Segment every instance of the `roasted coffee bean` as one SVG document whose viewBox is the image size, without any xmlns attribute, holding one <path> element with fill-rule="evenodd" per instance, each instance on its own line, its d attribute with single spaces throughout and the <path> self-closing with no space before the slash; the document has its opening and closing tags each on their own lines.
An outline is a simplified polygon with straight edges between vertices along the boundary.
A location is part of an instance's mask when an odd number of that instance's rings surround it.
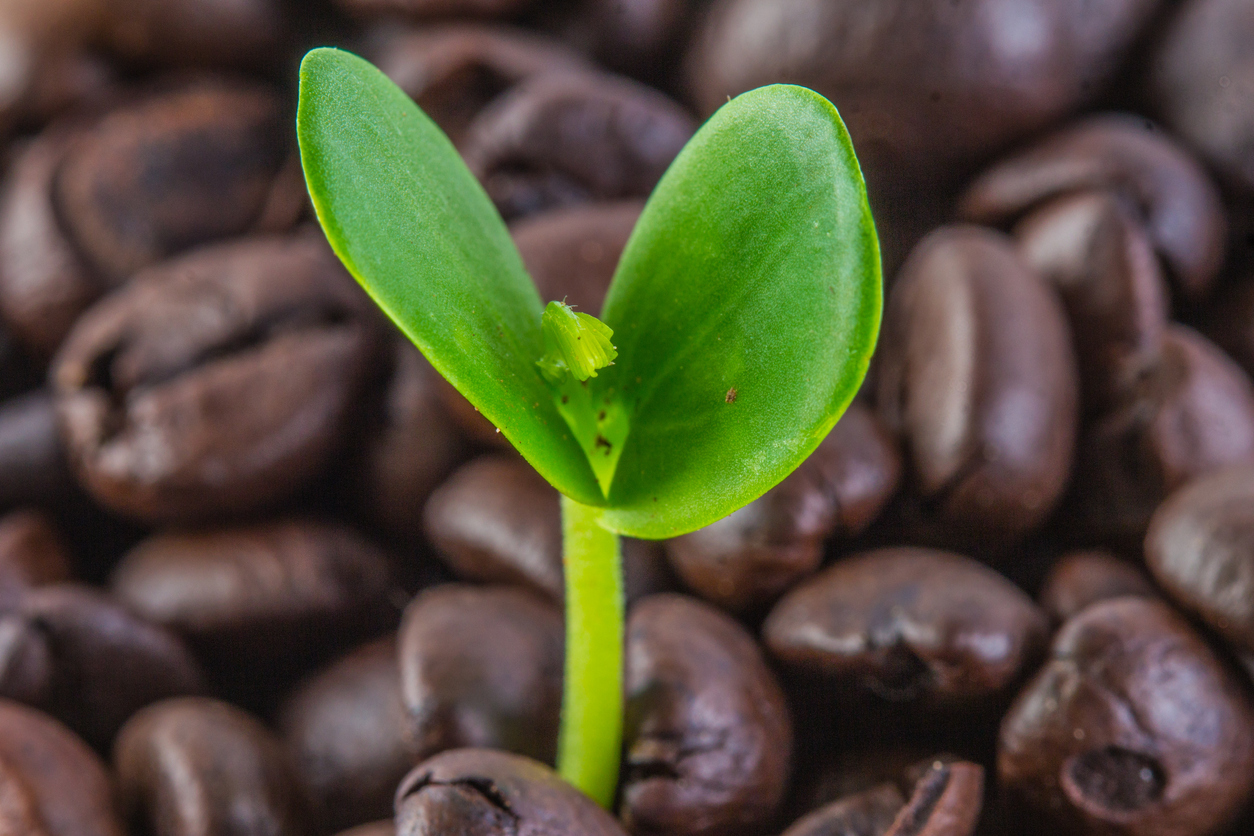
<svg viewBox="0 0 1254 836">
<path fill-rule="evenodd" d="M 318 473 L 337 451 L 379 347 L 377 321 L 368 301 L 319 237 L 303 235 L 288 237 L 259 237 L 205 248 L 147 270 L 80 318 L 51 369 L 61 424 L 77 474 L 91 495 L 108 508 L 146 520 L 193 520 L 257 508 L 286 497 Z"/>
<path fill-rule="evenodd" d="M 1141 221 L 1175 281 L 1184 294 L 1196 298 L 1207 293 L 1223 263 L 1227 224 L 1218 192 L 1203 168 L 1153 124 L 1140 117 L 1124 114 L 1104 114 L 1086 119 L 993 166 L 970 185 L 958 208 L 965 219 L 988 224 L 1002 224 L 1059 195 L 1082 189 L 1105 189 L 1119 196 Z"/>
<path fill-rule="evenodd" d="M 1071 323 L 1087 409 L 1109 408 L 1159 361 L 1170 299 L 1147 231 L 1120 199 L 1109 192 L 1095 190 L 1072 193 L 1046 202 L 1017 225 L 1014 232 L 1025 262 L 1059 290 Z"/>
<path fill-rule="evenodd" d="M 278 0 L 109 0 L 99 39 L 112 51 L 130 60 L 163 65 L 223 66 L 230 67 L 268 64 L 277 57 L 284 26 Z"/>
<path fill-rule="evenodd" d="M 529 77 L 546 72 L 590 69 L 586 59 L 560 42 L 521 30 L 466 23 L 443 23 L 413 29 L 385 27 L 371 33 L 364 54 L 419 104 L 423 111 L 437 123 L 457 146 L 462 144 L 471 121 L 497 96 Z"/>
<path fill-rule="evenodd" d="M 443 836 L 449 834 L 484 836 L 507 833 L 517 836 L 623 836 L 623 830 L 613 817 L 547 767 L 526 757 L 488 749 L 460 749 L 441 753 L 413 769 L 398 789 L 396 797 L 396 836 Z"/>
<path fill-rule="evenodd" d="M 1157 592 L 1142 570 L 1133 564 L 1104 551 L 1076 551 L 1062 556 L 1051 568 L 1041 588 L 1039 599 L 1042 607 L 1056 623 L 1061 624 L 1096 602 L 1124 596 L 1157 597 Z"/>
<path fill-rule="evenodd" d="M 1138 543 L 1154 510 L 1167 495 L 1193 477 L 1227 466 L 1254 462 L 1254 386 L 1242 370 L 1210 342 L 1187 327 L 1172 324 L 1164 334 L 1161 360 L 1127 396 L 1123 405 L 1088 428 L 1079 448 L 1075 500 L 1081 524 L 1096 536 Z"/>
<path fill-rule="evenodd" d="M 391 814 L 393 795 L 398 784 L 419 759 L 412 756 L 403 736 L 408 722 L 402 701 L 396 639 L 390 636 L 362 646 L 306 681 L 287 699 L 280 716 L 283 735 L 295 758 L 296 773 L 316 807 L 319 820 L 336 829 Z"/>
<path fill-rule="evenodd" d="M 1247 692 L 1187 623 L 1163 602 L 1127 596 L 1094 604 L 1066 623 L 1054 639 L 1050 660 L 1021 694 L 1002 722 L 997 761 L 1000 786 L 1032 811 L 1019 819 L 1042 817 L 1060 832 L 1080 834 L 1211 834 L 1232 820 L 1248 799 L 1254 782 L 1254 712 Z"/>
<path fill-rule="evenodd" d="M 0 700 L 0 832 L 23 836 L 125 836 L 113 806 L 111 781 L 104 765 L 84 743 L 60 724 L 40 712 L 6 700 Z"/>
<path fill-rule="evenodd" d="M 400 678 L 406 717 L 405 729 L 410 749 L 420 760 L 450 748 L 473 747 L 504 749 L 549 762 L 555 758 L 562 685 L 564 630 L 561 612 L 550 602 L 526 590 L 508 587 L 475 587 L 450 583 L 421 592 L 407 607 L 399 636 Z"/>
<path fill-rule="evenodd" d="M 49 0 L 45 2 L 8 2 L 0 5 L 0 42 L 4 43 L 6 59 L 0 70 L 0 134 L 5 133 L 39 109 L 39 100 L 47 95 L 49 78 L 53 79 L 53 87 L 60 87 L 81 61 L 83 46 L 96 32 L 107 5 L 103 0 Z"/>
<path fill-rule="evenodd" d="M 363 17 L 411 16 L 416 18 L 439 17 L 503 17 L 521 11 L 535 0 L 335 0 L 346 13 Z"/>
<path fill-rule="evenodd" d="M 31 508 L 23 508 L 0 517 L 0 599 L 31 587 L 43 586 L 68 581 L 71 575 L 70 561 L 65 546 L 52 521 L 44 512 Z"/>
<path fill-rule="evenodd" d="M 668 541 L 665 546 L 672 566 L 683 582 L 703 597 L 733 611 L 767 604 L 801 579 L 817 570 L 822 560 L 824 541 L 836 533 L 846 536 L 859 534 L 876 516 L 897 487 L 901 460 L 892 439 L 866 407 L 855 401 L 813 454 L 780 484 L 755 501 L 710 526 Z"/>
<path fill-rule="evenodd" d="M 946 762 L 938 760 L 931 764 L 917 780 L 912 794 L 883 836 L 971 836 L 979 819 L 983 801 L 983 768 L 970 762 Z"/>
<path fill-rule="evenodd" d="M 205 79 L 147 96 L 110 113 L 72 142 L 55 174 L 53 198 L 65 230 L 88 263 L 112 283 L 125 279 L 136 271 L 197 244 L 249 232 L 264 218 L 268 204 L 275 198 L 276 178 L 291 154 L 284 110 L 279 94 L 269 88 Z M 296 218 L 291 216 L 277 226 L 290 225 Z"/>
<path fill-rule="evenodd" d="M 395 826 L 392 820 L 387 820 L 361 825 L 342 832 L 337 836 L 395 836 Z"/>
<path fill-rule="evenodd" d="M 564 599 L 560 500 L 557 491 L 520 458 L 486 454 L 461 467 L 430 497 L 423 515 L 425 533 L 457 577 L 484 582 L 526 585 L 557 601 Z M 672 587 L 660 546 L 653 542 L 623 538 L 622 553 L 627 599 Z"/>
<path fill-rule="evenodd" d="M 1168 124 L 1242 189 L 1254 190 L 1254 54 L 1249 48 L 1254 39 L 1254 10 L 1243 0 L 1191 0 L 1172 20 L 1150 64 L 1150 76 L 1157 107 Z"/>
<path fill-rule="evenodd" d="M 54 399 L 50 390 L 40 389 L 0 403 L 0 506 L 55 500 L 71 494 L 74 482 L 58 430 Z"/>
<path fill-rule="evenodd" d="M 715 4 L 690 56 L 691 88 L 703 114 L 711 113 L 733 95 L 772 82 L 792 82 L 811 87 L 832 100 L 842 111 L 869 180 L 952 177 L 955 170 L 1049 124 L 1099 94 L 1116 69 L 1123 53 L 1160 3 L 1156 0 L 1118 0 L 1103 5 L 1100 20 L 1090 15 L 1087 0 L 1027 0 L 1010 4 L 1000 0 L 882 0 L 873 5 L 807 0 L 721 0 Z"/>
<path fill-rule="evenodd" d="M 1145 559 L 1155 578 L 1175 601 L 1201 619 L 1243 654 L 1254 653 L 1254 552 L 1251 548 L 1254 533 L 1254 466 L 1247 465 L 1205 474 L 1175 491 L 1155 512 L 1145 540 Z"/>
<path fill-rule="evenodd" d="M 392 362 L 379 414 L 372 416 L 357 477 L 357 496 L 363 511 L 390 531 L 416 537 L 422 534 L 422 510 L 430 494 L 467 456 L 466 446 L 443 402 L 440 392 L 440 376 L 416 348 L 406 340 L 398 337 L 392 340 Z"/>
<path fill-rule="evenodd" d="M 917 488 L 939 527 L 955 538 L 995 541 L 1012 540 L 1038 525 L 1055 505 L 1069 478 L 1077 420 L 1077 373 L 1066 321 L 1054 292 L 1020 260 L 1009 238 L 976 227 L 948 227 L 935 231 L 916 247 L 894 284 L 886 312 L 877 375 L 879 412 L 886 425 L 904 439 Z"/>
<path fill-rule="evenodd" d="M 26 591 L 0 609 L 0 695 L 29 702 L 57 717 L 97 747 L 106 748 L 121 725 L 140 707 L 167 697 L 199 692 L 204 687 L 200 667 L 176 635 L 133 615 L 117 603 L 92 589 L 71 585 L 54 585 Z"/>
<path fill-rule="evenodd" d="M 647 77 L 662 84 L 668 84 L 677 53 L 690 33 L 696 16 L 705 4 L 700 0 L 638 0 L 629 3 L 618 0 L 589 0 L 581 11 L 583 25 L 590 31 L 593 48 L 598 58 L 614 69 L 639 77 Z"/>
<path fill-rule="evenodd" d="M 755 641 L 739 624 L 710 606 L 678 594 L 660 594 L 643 599 L 630 608 L 626 640 L 627 711 L 624 735 L 625 771 L 621 793 L 621 817 L 632 833 L 692 836 L 754 831 L 770 822 L 781 802 L 789 779 L 793 729 L 784 696 Z"/>
<path fill-rule="evenodd" d="M 890 782 L 837 800 L 811 812 L 796 821 L 784 831 L 783 836 L 882 836 L 894 822 L 905 801 L 899 789 Z"/>
<path fill-rule="evenodd" d="M 1004 694 L 1043 652 L 1048 634 L 1046 617 L 1021 590 L 995 571 L 969 558 L 933 550 L 902 547 L 870 551 L 842 559 L 789 592 L 777 603 L 763 626 L 764 641 L 773 655 L 795 672 L 832 681 L 839 687 L 869 692 L 883 699 L 915 703 L 920 711 L 935 707 L 980 707 Z"/>
<path fill-rule="evenodd" d="M 469 127 L 463 157 L 507 220 L 569 204 L 647 196 L 697 127 L 682 107 L 655 90 L 623 78 L 593 73 L 550 73 L 526 79 L 493 102 Z"/>
<path fill-rule="evenodd" d="M 302 836 L 307 832 L 304 803 L 286 753 L 278 739 L 254 717 L 226 703 L 204 698 L 180 698 L 157 703 L 136 714 L 120 732 L 113 752 L 119 795 L 135 830 L 157 836 L 191 836 L 195 834 L 223 834 L 229 836 Z"/>
<path fill-rule="evenodd" d="M 133 612 L 182 633 L 219 678 L 255 684 L 302 668 L 383 628 L 395 615 L 388 601 L 390 565 L 388 556 L 349 529 L 312 520 L 292 518 L 261 524 L 195 532 L 170 532 L 153 535 L 132 549 L 117 566 L 110 582 L 115 595 Z"/>
<path fill-rule="evenodd" d="M 620 201 L 579 205 L 527 217 L 512 226 L 511 233 L 526 268 L 539 290 L 542 300 L 563 300 L 576 309 L 595 315 L 599 313 L 623 250 L 643 207 L 643 203 L 637 200 Z"/>
</svg>

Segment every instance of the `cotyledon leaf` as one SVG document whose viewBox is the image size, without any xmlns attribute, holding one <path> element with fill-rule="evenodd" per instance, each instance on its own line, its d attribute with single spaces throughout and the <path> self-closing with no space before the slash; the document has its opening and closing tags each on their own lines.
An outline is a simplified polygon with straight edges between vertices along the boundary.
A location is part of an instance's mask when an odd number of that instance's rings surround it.
<svg viewBox="0 0 1254 836">
<path fill-rule="evenodd" d="M 704 526 L 745 505 L 779 482 L 810 454 L 839 419 L 865 375 L 878 334 L 882 303 L 880 251 L 861 173 L 851 142 L 835 108 L 816 92 L 792 85 L 772 85 L 737 96 L 710 118 L 678 156 L 648 202 L 624 252 L 600 317 L 613 330 L 618 359 L 590 383 L 595 396 L 626 405 L 631 426 L 620 454 L 602 523 L 619 533 L 648 538 L 669 537 Z"/>
<path fill-rule="evenodd" d="M 358 281 L 446 379 L 473 403 L 550 483 L 581 504 L 602 505 L 606 502 L 585 454 L 555 404 L 554 396 L 535 363 L 545 353 L 540 324 L 543 305 L 495 208 L 445 135 L 398 87 L 367 61 L 337 49 L 316 49 L 302 61 L 297 125 L 302 164 L 315 209 L 333 249 Z"/>
</svg>

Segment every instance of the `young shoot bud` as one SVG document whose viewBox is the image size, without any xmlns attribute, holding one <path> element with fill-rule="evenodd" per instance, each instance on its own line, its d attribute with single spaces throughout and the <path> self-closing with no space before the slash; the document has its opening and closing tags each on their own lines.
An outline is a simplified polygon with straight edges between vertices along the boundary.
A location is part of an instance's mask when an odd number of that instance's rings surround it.
<svg viewBox="0 0 1254 836">
<path fill-rule="evenodd" d="M 553 301 L 547 305 L 542 317 L 542 329 L 546 353 L 537 363 L 546 379 L 551 383 L 560 383 L 568 371 L 580 383 L 597 375 L 597 370 L 610 365 L 617 356 L 617 350 L 611 343 L 612 329 L 591 315 L 575 311 L 563 302 Z"/>
</svg>

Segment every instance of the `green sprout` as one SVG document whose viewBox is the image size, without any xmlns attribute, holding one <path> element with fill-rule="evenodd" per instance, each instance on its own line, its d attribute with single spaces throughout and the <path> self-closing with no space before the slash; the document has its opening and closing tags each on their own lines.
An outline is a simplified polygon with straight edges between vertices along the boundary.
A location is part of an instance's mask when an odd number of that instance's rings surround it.
<svg viewBox="0 0 1254 836">
<path fill-rule="evenodd" d="M 616 795 L 623 720 L 623 601 L 619 536 L 659 539 L 693 531 L 730 514 L 775 486 L 816 448 L 852 400 L 866 372 L 879 330 L 882 296 L 878 243 L 855 153 L 835 107 L 814 91 L 786 84 L 756 89 L 729 101 L 691 139 L 653 192 L 621 257 L 599 319 L 554 301 L 545 308 L 497 211 L 445 135 L 400 89 L 366 61 L 343 51 L 317 48 L 302 61 L 298 123 L 301 158 L 313 205 L 331 246 L 354 277 L 431 362 L 562 495 L 567 644 L 558 768 L 569 781 L 606 807 Z"/>
</svg>

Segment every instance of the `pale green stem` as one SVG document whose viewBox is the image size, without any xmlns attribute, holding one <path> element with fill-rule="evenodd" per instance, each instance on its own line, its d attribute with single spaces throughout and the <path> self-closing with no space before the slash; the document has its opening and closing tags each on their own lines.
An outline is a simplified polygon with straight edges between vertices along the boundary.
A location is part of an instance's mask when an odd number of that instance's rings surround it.
<svg viewBox="0 0 1254 836">
<path fill-rule="evenodd" d="M 562 497 L 562 506 L 566 625 L 565 673 L 557 768 L 563 777 L 607 809 L 614 801 L 621 754 L 623 711 L 623 665 L 624 601 L 619 537 L 599 525 L 599 510 Z"/>
</svg>

